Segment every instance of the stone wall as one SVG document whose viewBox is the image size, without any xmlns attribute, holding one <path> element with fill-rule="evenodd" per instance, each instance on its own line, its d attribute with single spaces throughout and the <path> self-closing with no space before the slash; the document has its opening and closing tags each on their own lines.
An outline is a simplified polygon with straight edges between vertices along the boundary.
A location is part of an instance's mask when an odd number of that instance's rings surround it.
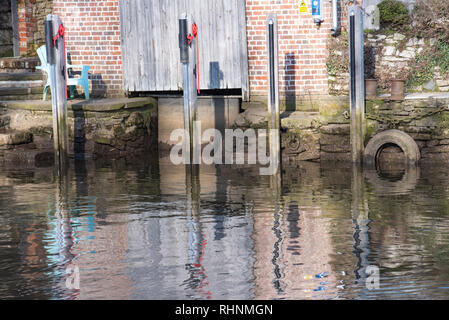
<svg viewBox="0 0 449 320">
<path fill-rule="evenodd" d="M 378 94 L 389 93 L 389 80 L 403 78 L 413 72 L 413 63 L 418 55 L 427 47 L 435 42 L 435 39 L 426 39 L 413 37 L 409 38 L 400 33 L 396 33 L 388 35 L 377 33 L 367 33 L 365 36 L 365 78 L 370 79 L 375 78 L 379 80 L 378 87 Z M 444 92 L 449 91 L 449 75 L 442 75 L 439 68 L 437 66 L 434 70 L 433 79 L 421 85 L 407 88 L 407 92 L 443 91 Z M 331 94 L 338 95 L 348 95 L 349 91 L 349 72 L 335 72 L 329 75 L 329 90 Z M 330 52 L 331 55 L 338 56 L 346 55 L 347 46 L 343 46 L 344 40 L 332 40 L 341 42 L 341 47 Z M 345 60 L 342 57 L 341 61 Z"/>
<path fill-rule="evenodd" d="M 66 28 L 66 42 L 67 50 L 70 55 L 73 64 L 78 65 L 90 65 L 89 78 L 91 83 L 90 87 L 94 97 L 102 97 L 106 96 L 110 97 L 123 95 L 122 71 L 122 61 L 120 31 L 119 0 L 76 1 L 72 0 L 54 0 L 54 13 L 59 15 L 64 23 Z"/>
<path fill-rule="evenodd" d="M 367 103 L 367 131 L 366 142 L 375 134 L 382 131 L 393 128 L 403 131 L 412 137 L 417 144 L 420 150 L 423 163 L 435 161 L 447 162 L 449 158 L 449 95 L 439 95 L 425 99 L 411 99 L 400 102 L 394 102 L 386 100 L 371 101 Z"/>
<path fill-rule="evenodd" d="M 409 98 L 401 102 L 395 102 L 387 99 L 372 101 L 367 101 L 366 112 L 366 127 L 365 146 L 376 133 L 390 129 L 397 129 L 405 132 L 415 140 L 421 152 L 421 162 L 437 162 L 446 163 L 449 159 L 449 94 L 444 94 L 421 96 L 415 94 L 414 98 Z M 332 101 L 322 101 L 317 112 L 290 112 L 286 111 L 281 114 L 283 161 L 287 162 L 304 161 L 351 161 L 349 106 L 348 97 L 336 98 Z M 267 122 L 267 110 L 265 105 L 253 105 L 240 115 L 235 122 L 235 127 L 248 128 L 266 128 Z M 391 153 L 390 158 L 402 159 Z"/>
<path fill-rule="evenodd" d="M 316 111 L 307 112 L 301 111 L 284 111 L 281 115 L 281 121 L 282 133 L 281 137 L 282 143 L 283 162 L 289 163 L 293 163 L 297 161 L 351 161 L 349 137 L 349 119 L 347 115 L 349 111 L 349 102 L 347 97 L 336 97 L 326 100 L 321 99 Z M 234 123 L 234 127 L 259 129 L 267 127 L 267 107 L 263 104 L 250 103 L 246 107 L 245 112 L 241 113 Z"/>
<path fill-rule="evenodd" d="M 69 103 L 68 111 L 69 156 L 80 158 L 122 159 L 133 160 L 145 154 L 155 154 L 157 146 L 157 101 L 151 98 L 135 98 L 137 99 L 89 103 Z M 51 158 L 53 154 L 51 104 L 42 104 L 42 102 L 12 102 L 0 104 L 0 161 L 36 163 L 39 158 Z"/>
</svg>

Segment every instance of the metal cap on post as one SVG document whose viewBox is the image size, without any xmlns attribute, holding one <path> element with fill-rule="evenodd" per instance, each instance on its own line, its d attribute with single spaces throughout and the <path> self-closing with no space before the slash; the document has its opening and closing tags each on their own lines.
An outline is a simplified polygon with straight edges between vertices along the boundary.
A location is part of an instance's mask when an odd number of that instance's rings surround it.
<svg viewBox="0 0 449 320">
<path fill-rule="evenodd" d="M 180 52 L 180 59 L 182 64 L 185 64 L 189 62 L 188 44 L 187 35 L 187 18 L 185 14 L 183 14 L 179 20 L 179 34 L 178 36 Z"/>
<path fill-rule="evenodd" d="M 53 34 L 52 21 L 50 20 L 45 20 L 44 24 L 45 30 L 45 41 L 47 56 L 47 60 L 48 64 L 53 65 L 55 64 L 54 45 L 53 38 Z"/>
</svg>

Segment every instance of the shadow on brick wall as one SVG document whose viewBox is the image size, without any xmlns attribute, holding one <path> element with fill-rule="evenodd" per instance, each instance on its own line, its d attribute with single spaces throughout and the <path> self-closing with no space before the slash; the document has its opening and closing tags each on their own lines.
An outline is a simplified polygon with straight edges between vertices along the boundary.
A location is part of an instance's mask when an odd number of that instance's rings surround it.
<svg viewBox="0 0 449 320">
<path fill-rule="evenodd" d="M 91 89 L 90 87 L 91 92 L 91 96 L 94 98 L 104 98 L 106 97 L 107 89 L 107 85 L 104 81 L 101 74 L 89 74 L 89 78 L 91 81 Z"/>
<path fill-rule="evenodd" d="M 296 58 L 295 53 L 290 52 L 285 54 L 284 67 L 284 71 L 285 93 L 285 111 L 296 111 L 296 73 L 295 69 L 296 63 Z"/>
</svg>

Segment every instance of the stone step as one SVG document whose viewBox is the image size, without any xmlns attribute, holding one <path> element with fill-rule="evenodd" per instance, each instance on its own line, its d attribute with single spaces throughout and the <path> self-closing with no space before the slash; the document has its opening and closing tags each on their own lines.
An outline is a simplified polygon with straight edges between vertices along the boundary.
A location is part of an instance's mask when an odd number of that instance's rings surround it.
<svg viewBox="0 0 449 320">
<path fill-rule="evenodd" d="M 27 80 L 23 81 L 0 81 L 0 88 L 24 88 L 39 87 L 43 87 L 45 84 L 44 80 Z"/>
<path fill-rule="evenodd" d="M 46 150 L 29 149 L 23 148 L 23 149 L 19 148 L 14 150 L 5 150 L 0 158 L 0 161 L 6 164 L 14 164 L 15 167 L 18 164 L 26 164 L 38 167 L 48 167 L 54 165 L 54 153 L 52 149 Z"/>
<path fill-rule="evenodd" d="M 0 81 L 24 81 L 41 80 L 41 82 L 44 78 L 43 73 L 39 71 L 35 72 L 24 72 L 10 73 L 12 72 L 4 73 L 0 73 Z"/>
<path fill-rule="evenodd" d="M 0 133 L 0 148 L 5 146 L 7 150 L 8 145 L 9 146 L 25 144 L 31 143 L 33 139 L 33 135 L 31 133 L 27 132 L 22 132 L 16 131 L 18 132 L 10 132 Z"/>
<path fill-rule="evenodd" d="M 4 57 L 0 59 L 0 73 L 13 73 L 23 71 L 28 71 L 30 72 L 35 71 L 36 66 L 40 65 L 40 61 L 38 57 Z"/>
<path fill-rule="evenodd" d="M 36 86 L 34 87 L 6 87 L 4 88 L 0 87 L 0 101 L 23 100 L 41 100 L 44 87 L 42 86 Z M 50 99 L 51 97 L 51 93 L 49 89 L 47 93 L 47 98 Z"/>
<path fill-rule="evenodd" d="M 2 96 L 26 95 L 35 94 L 42 94 L 43 90 L 43 86 L 39 87 L 35 86 L 37 87 L 6 87 L 4 88 L 0 87 L 0 101 Z"/>
<path fill-rule="evenodd" d="M 0 101 L 15 101 L 34 100 L 42 100 L 42 93 L 38 94 L 34 94 L 20 95 L 6 95 L 4 96 L 0 95 Z M 47 95 L 46 99 L 49 100 L 51 99 L 50 89 L 47 93 Z"/>
<path fill-rule="evenodd" d="M 281 127 L 289 129 L 308 129 L 312 128 L 314 124 L 319 118 L 319 112 L 314 112 L 292 111 L 285 111 L 280 115 L 281 119 Z"/>
</svg>

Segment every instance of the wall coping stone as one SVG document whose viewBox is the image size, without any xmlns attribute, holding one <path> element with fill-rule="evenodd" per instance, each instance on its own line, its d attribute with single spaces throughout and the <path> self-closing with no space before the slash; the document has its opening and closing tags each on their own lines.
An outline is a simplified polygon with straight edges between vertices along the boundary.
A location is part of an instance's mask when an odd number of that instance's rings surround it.
<svg viewBox="0 0 449 320">
<path fill-rule="evenodd" d="M 118 98 L 116 99 L 106 99 L 85 101 L 81 100 L 73 100 L 67 102 L 68 111 L 78 111 L 101 112 L 107 112 L 132 109 L 144 107 L 150 105 L 153 107 L 157 107 L 157 100 L 153 98 Z M 51 101 L 39 101 L 0 101 L 0 106 L 9 109 L 19 109 L 31 111 L 44 111 L 51 112 L 52 108 Z"/>
</svg>

